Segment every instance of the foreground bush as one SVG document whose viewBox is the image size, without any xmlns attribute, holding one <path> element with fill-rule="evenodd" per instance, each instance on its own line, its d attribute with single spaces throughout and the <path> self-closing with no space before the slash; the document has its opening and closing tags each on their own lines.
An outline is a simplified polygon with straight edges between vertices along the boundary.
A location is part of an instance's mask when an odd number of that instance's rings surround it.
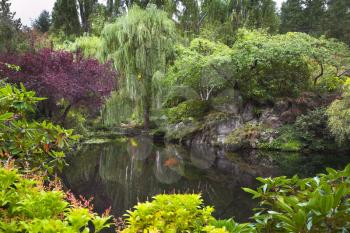
<svg viewBox="0 0 350 233">
<path fill-rule="evenodd" d="M 264 232 L 346 232 L 350 225 L 350 201 L 349 197 L 350 191 L 350 164 L 342 171 L 337 171 L 333 169 L 327 169 L 328 174 L 320 174 L 319 176 L 312 178 L 301 179 L 296 176 L 289 179 L 285 177 L 269 178 L 257 178 L 264 184 L 256 190 L 244 189 L 246 191 L 253 194 L 253 198 L 260 199 L 260 207 L 254 216 L 256 223 L 256 230 Z"/>
<path fill-rule="evenodd" d="M 34 92 L 26 90 L 23 85 L 19 88 L 6 84 L 0 83 L 0 232 L 29 232 L 34 233 L 45 232 L 91 232 L 89 228 L 94 229 L 92 232 L 98 232 L 102 229 L 109 226 L 109 217 L 100 217 L 93 213 L 76 199 L 72 195 L 68 196 L 60 190 L 60 186 L 55 186 L 53 190 L 43 186 L 43 180 L 48 180 L 48 176 L 40 177 L 32 173 L 50 172 L 64 164 L 64 150 L 70 147 L 77 137 L 72 135 L 72 130 L 66 130 L 49 122 L 38 122 L 31 119 L 37 103 L 44 99 L 36 97 Z M 31 174 L 31 179 L 23 178 L 18 171 L 13 169 L 13 164 L 19 165 L 20 173 Z M 2 164 L 12 165 L 3 169 Z M 73 201 L 71 206 L 66 199 Z"/>
<path fill-rule="evenodd" d="M 215 218 L 210 215 L 213 211 L 213 207 L 203 207 L 202 200 L 199 195 L 191 194 L 193 195 L 186 195 L 177 194 L 173 195 L 157 195 L 152 202 L 141 203 L 136 206 L 134 211 L 129 211 L 127 219 L 128 227 L 123 231 L 124 233 L 145 232 L 202 232 L 202 228 Z"/>
<path fill-rule="evenodd" d="M 36 169 L 52 171 L 56 167 L 61 167 L 64 163 L 64 149 L 69 148 L 76 140 L 78 136 L 73 136 L 72 130 L 66 130 L 59 126 L 46 121 L 42 122 L 38 122 L 30 119 L 31 114 L 34 114 L 37 103 L 44 99 L 35 96 L 35 92 L 27 91 L 22 85 L 19 89 L 8 84 L 0 84 L 0 160 L 7 160 L 11 158 L 15 159 L 17 165 L 21 167 L 28 167 L 33 170 Z"/>
<path fill-rule="evenodd" d="M 36 233 L 43 232 L 48 233 L 65 232 L 99 232 L 104 228 L 109 227 L 109 223 L 110 217 L 101 217 L 95 214 L 91 213 L 89 209 L 76 205 L 71 205 L 66 199 L 67 195 L 58 189 L 50 191 L 46 191 L 40 182 L 27 179 L 18 174 L 16 170 L 4 168 L 0 168 L 0 232 L 27 232 Z M 89 226 L 94 230 L 90 231 Z"/>
<path fill-rule="evenodd" d="M 263 185 L 255 190 L 244 188 L 246 192 L 253 194 L 253 198 L 260 199 L 259 208 L 255 209 L 255 213 L 252 218 L 256 222 L 239 224 L 231 220 L 216 220 L 211 216 L 213 208 L 203 206 L 202 201 L 199 195 L 160 195 L 155 197 L 153 201 L 140 204 L 136 206 L 134 211 L 129 212 L 127 220 L 128 225 L 124 232 L 200 232 L 223 233 L 228 232 L 237 233 L 272 232 L 345 232 L 350 228 L 350 163 L 343 171 L 337 171 L 333 169 L 327 169 L 328 174 L 321 174 L 313 178 L 300 179 L 296 176 L 289 178 L 284 177 L 268 178 L 257 178 Z"/>
</svg>

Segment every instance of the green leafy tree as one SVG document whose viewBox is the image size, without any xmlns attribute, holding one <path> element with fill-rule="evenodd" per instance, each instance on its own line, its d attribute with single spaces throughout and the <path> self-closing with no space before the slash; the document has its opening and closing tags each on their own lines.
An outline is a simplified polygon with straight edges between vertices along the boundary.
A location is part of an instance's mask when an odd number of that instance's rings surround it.
<svg viewBox="0 0 350 233">
<path fill-rule="evenodd" d="M 126 75 L 125 87 L 132 99 L 139 98 L 138 104 L 143 107 L 144 128 L 149 128 L 149 121 L 152 102 L 154 78 L 156 73 L 165 71 L 169 55 L 173 47 L 175 36 L 175 30 L 174 23 L 167 16 L 165 12 L 158 10 L 154 7 L 150 7 L 144 10 L 134 7 L 125 15 L 117 19 L 115 23 L 107 25 L 104 29 L 102 33 L 104 54 L 105 58 L 113 60 L 120 71 Z"/>
<path fill-rule="evenodd" d="M 277 32 L 279 25 L 279 19 L 277 14 L 275 1 L 270 0 L 260 1 L 223 0 L 204 0 L 201 9 L 199 25 L 202 26 L 202 31 L 207 33 L 209 29 L 209 34 L 217 34 L 215 41 L 218 37 L 223 42 L 227 44 L 232 44 L 234 40 L 234 35 L 237 30 L 242 27 L 253 29 L 263 28 L 267 30 L 271 33 Z"/>
<path fill-rule="evenodd" d="M 333 84 L 337 82 L 347 69 L 350 56 L 350 52 L 345 44 L 323 38 L 318 39 L 303 33 L 289 33 L 282 35 L 270 35 L 261 31 L 250 31 L 241 29 L 237 32 L 235 44 L 230 48 L 224 44 L 216 43 L 203 39 L 196 39 L 192 41 L 189 47 L 179 47 L 178 56 L 167 75 L 167 82 L 164 86 L 173 87 L 184 86 L 197 93 L 200 99 L 207 100 L 225 87 L 229 87 L 240 90 L 243 96 L 248 99 L 271 100 L 276 97 L 295 96 L 302 92 L 314 87 L 327 86 L 331 89 L 336 89 Z M 322 80 L 327 79 L 327 84 Z M 182 95 L 186 92 L 183 88 Z"/>
<path fill-rule="evenodd" d="M 229 47 L 223 44 L 214 42 L 204 39 L 199 38 L 192 41 L 189 47 L 178 47 L 178 56 L 174 64 L 167 75 L 167 82 L 166 87 L 171 87 L 169 92 L 170 94 L 177 93 L 176 89 L 181 89 L 181 94 L 183 97 L 188 96 L 198 96 L 198 99 L 205 101 L 209 100 L 214 95 L 223 88 L 228 85 L 231 80 L 234 67 L 231 61 L 231 51 Z M 194 91 L 196 95 L 190 93 Z M 191 89 L 183 88 L 187 87 Z"/>
<path fill-rule="evenodd" d="M 34 21 L 33 26 L 36 29 L 43 33 L 45 33 L 49 31 L 51 24 L 51 17 L 49 12 L 45 10 L 41 12 L 38 18 Z"/>
<path fill-rule="evenodd" d="M 62 32 L 68 36 L 81 34 L 80 33 L 81 29 L 77 7 L 76 0 L 57 0 L 54 5 L 54 6 L 52 14 L 52 19 L 53 29 L 57 32 L 64 31 Z"/>
</svg>

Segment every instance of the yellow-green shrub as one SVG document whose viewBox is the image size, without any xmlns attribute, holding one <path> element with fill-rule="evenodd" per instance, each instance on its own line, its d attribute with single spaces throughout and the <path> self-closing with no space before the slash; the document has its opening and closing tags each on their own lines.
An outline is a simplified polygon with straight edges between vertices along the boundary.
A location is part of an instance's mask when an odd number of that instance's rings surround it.
<svg viewBox="0 0 350 233">
<path fill-rule="evenodd" d="M 105 228 L 110 226 L 110 217 L 101 217 L 91 212 L 86 208 L 71 205 L 65 200 L 66 196 L 61 190 L 55 190 L 49 191 L 45 190 L 40 182 L 27 179 L 18 174 L 15 169 L 0 168 L 0 232 L 31 232 L 35 233 L 44 232 L 53 233 L 60 232 L 64 233 L 83 232 L 90 232 L 88 225 L 91 223 L 95 230 L 94 232 L 98 232 Z"/>
<path fill-rule="evenodd" d="M 141 203 L 134 207 L 134 211 L 130 211 L 127 215 L 127 228 L 123 231 L 124 233 L 147 232 L 165 232 L 169 233 L 184 232 L 202 232 L 202 228 L 207 225 L 214 219 L 211 215 L 214 209 L 208 206 L 204 207 L 200 195 L 192 194 L 176 194 L 172 195 L 157 195 L 152 202 Z"/>
</svg>

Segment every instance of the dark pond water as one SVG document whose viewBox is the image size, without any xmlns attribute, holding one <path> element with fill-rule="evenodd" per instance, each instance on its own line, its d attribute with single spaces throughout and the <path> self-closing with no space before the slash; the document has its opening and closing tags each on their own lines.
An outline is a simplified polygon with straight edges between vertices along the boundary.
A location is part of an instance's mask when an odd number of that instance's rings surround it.
<svg viewBox="0 0 350 233">
<path fill-rule="evenodd" d="M 149 200 L 152 196 L 162 193 L 201 193 L 206 204 L 215 206 L 215 216 L 222 218 L 234 217 L 237 221 L 246 221 L 251 214 L 256 204 L 252 199 L 250 195 L 243 192 L 241 187 L 257 187 L 256 177 L 265 177 L 281 175 L 291 176 L 295 174 L 302 176 L 311 176 L 324 171 L 325 167 L 342 168 L 350 161 L 350 156 L 344 155 L 303 155 L 292 153 L 283 153 L 255 151 L 236 153 L 229 153 L 203 145 L 196 145 L 189 148 L 177 145 L 154 145 L 151 139 L 146 137 L 136 137 L 104 144 L 86 145 L 74 156 L 69 160 L 69 165 L 64 171 L 62 175 L 65 185 L 77 195 L 82 195 L 87 198 L 94 197 L 93 201 L 96 211 L 101 212 L 111 206 L 113 215 L 121 216 L 139 201 Z"/>
</svg>

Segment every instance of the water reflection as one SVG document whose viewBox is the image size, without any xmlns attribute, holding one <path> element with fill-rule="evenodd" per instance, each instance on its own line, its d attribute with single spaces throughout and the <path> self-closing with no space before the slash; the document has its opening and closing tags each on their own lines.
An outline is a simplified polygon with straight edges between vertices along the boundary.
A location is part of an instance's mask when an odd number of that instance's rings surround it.
<svg viewBox="0 0 350 233">
<path fill-rule="evenodd" d="M 190 153 L 191 155 L 191 163 L 196 167 L 200 169 L 208 169 L 214 164 L 216 157 L 215 149 L 214 148 L 209 146 L 210 145 L 202 144 L 204 145 L 200 145 L 192 146 L 191 149 Z"/>
<path fill-rule="evenodd" d="M 154 146 L 150 137 L 135 137 L 122 142 L 117 142 L 99 145 L 86 145 L 74 156 L 69 160 L 70 166 L 65 169 L 62 175 L 65 185 L 76 194 L 82 195 L 88 198 L 93 196 L 96 210 L 100 212 L 112 205 L 112 214 L 118 216 L 122 215 L 139 201 L 144 201 L 159 193 L 201 193 L 206 204 L 215 206 L 215 215 L 219 217 L 234 217 L 240 221 L 244 221 L 251 215 L 251 211 L 255 206 L 255 202 L 251 200 L 250 195 L 243 192 L 241 187 L 254 187 L 257 183 L 255 179 L 259 176 L 272 176 L 284 174 L 288 175 L 306 171 L 313 174 L 319 172 L 322 167 L 314 167 L 312 161 L 317 161 L 317 156 L 306 159 L 299 155 L 291 155 L 255 152 L 236 154 L 224 152 L 205 145 L 194 146 L 187 148 L 178 145 Z M 340 167 L 345 165 L 344 158 L 336 160 L 318 159 L 324 164 L 331 163 L 332 167 Z"/>
</svg>

